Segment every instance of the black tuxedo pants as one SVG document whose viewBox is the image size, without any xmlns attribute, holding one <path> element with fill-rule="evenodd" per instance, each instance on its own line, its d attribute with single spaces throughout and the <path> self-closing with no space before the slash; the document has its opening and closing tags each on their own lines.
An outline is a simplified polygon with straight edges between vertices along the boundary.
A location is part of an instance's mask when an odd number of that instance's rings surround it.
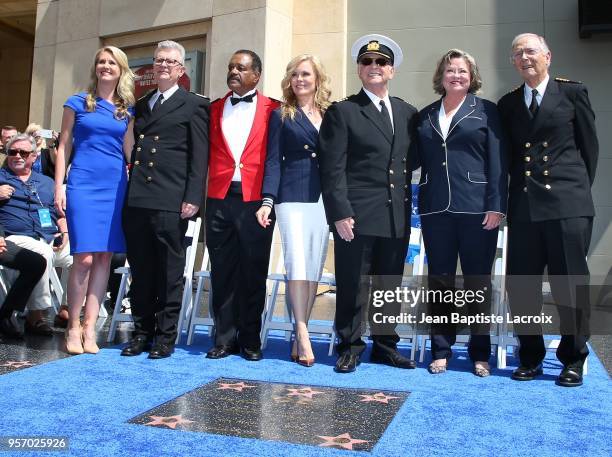
<svg viewBox="0 0 612 457">
<path fill-rule="evenodd" d="M 240 192 L 231 192 L 223 199 L 207 198 L 206 217 L 206 239 L 211 261 L 212 300 L 213 316 L 215 324 L 215 346 L 237 346 L 252 349 L 259 349 L 261 345 L 260 335 L 262 314 L 265 306 L 267 278 L 274 223 L 266 228 L 261 227 L 256 220 L 255 213 L 261 206 L 261 201 L 243 202 Z M 271 219 L 275 218 L 272 211 Z"/>
<path fill-rule="evenodd" d="M 449 316 L 451 312 L 461 312 L 459 305 L 467 307 L 467 314 L 489 313 L 491 300 L 491 272 L 496 250 L 498 229 L 486 230 L 482 229 L 483 214 L 457 214 L 446 212 L 422 216 L 421 220 L 428 265 L 428 290 L 455 291 L 457 260 L 459 258 L 464 281 L 464 290 L 470 290 L 474 292 L 484 291 L 484 301 L 472 300 L 468 303 L 446 302 L 429 302 L 429 312 L 433 315 Z M 431 324 L 432 359 L 450 358 L 452 354 L 451 347 L 455 344 L 457 329 L 455 323 Z M 482 324 L 478 325 L 474 324 L 469 329 L 471 335 L 468 347 L 468 353 L 472 361 L 488 361 L 491 353 L 490 326 Z"/>
<path fill-rule="evenodd" d="M 370 301 L 370 289 L 374 295 L 377 291 L 394 290 L 401 285 L 403 271 L 408 245 L 408 238 L 389 238 L 361 235 L 356 234 L 354 239 L 349 242 L 342 240 L 334 228 L 333 232 L 334 238 L 335 272 L 337 289 L 336 296 L 335 328 L 340 340 L 336 348 L 339 355 L 348 352 L 355 354 L 361 354 L 367 346 L 361 337 L 365 323 L 369 321 L 373 343 L 373 350 L 382 355 L 395 351 L 399 337 L 395 330 L 396 324 L 374 324 L 373 313 L 396 317 L 400 313 L 401 303 L 396 301 L 385 302 L 382 307 L 368 306 Z"/>
<path fill-rule="evenodd" d="M 159 210 L 127 207 L 123 214 L 123 225 L 127 246 L 127 256 L 131 271 L 132 280 L 130 292 L 131 309 L 135 327 L 134 336 L 143 336 L 149 339 L 155 338 L 158 343 L 174 345 L 177 334 L 177 327 L 182 302 L 185 253 L 184 238 L 189 220 L 179 218 L 181 213 Z"/>
<path fill-rule="evenodd" d="M 588 354 L 587 342 L 589 337 L 588 322 L 590 311 L 588 299 L 580 285 L 589 279 L 589 271 L 586 259 L 590 243 L 592 228 L 592 217 L 577 217 L 564 219 L 536 222 L 513 220 L 509 226 L 507 283 L 510 306 L 513 315 L 537 315 L 541 312 L 543 303 L 542 286 L 542 279 L 545 267 L 547 267 L 553 298 L 558 308 L 561 327 L 561 340 L 557 350 L 557 358 L 565 365 L 582 365 Z M 522 365 L 535 366 L 544 359 L 546 351 L 541 326 L 537 324 L 514 325 L 520 342 L 519 357 Z"/>
</svg>

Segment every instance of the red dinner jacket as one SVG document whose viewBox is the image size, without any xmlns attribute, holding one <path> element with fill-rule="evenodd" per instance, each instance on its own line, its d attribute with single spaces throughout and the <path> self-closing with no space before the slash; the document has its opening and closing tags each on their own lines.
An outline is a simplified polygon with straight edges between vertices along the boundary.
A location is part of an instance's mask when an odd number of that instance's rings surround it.
<svg viewBox="0 0 612 457">
<path fill-rule="evenodd" d="M 263 95 L 257 90 L 257 107 L 252 127 L 239 163 L 241 170 L 243 201 L 254 201 L 263 199 L 261 193 L 266 155 L 268 131 L 268 122 L 271 112 L 279 106 L 279 102 Z M 222 117 L 226 99 L 231 95 L 230 91 L 224 97 L 213 102 L 210 109 L 210 140 L 208 186 L 207 196 L 211 198 L 224 199 L 227 193 L 236 167 L 234 157 L 222 132 Z"/>
</svg>

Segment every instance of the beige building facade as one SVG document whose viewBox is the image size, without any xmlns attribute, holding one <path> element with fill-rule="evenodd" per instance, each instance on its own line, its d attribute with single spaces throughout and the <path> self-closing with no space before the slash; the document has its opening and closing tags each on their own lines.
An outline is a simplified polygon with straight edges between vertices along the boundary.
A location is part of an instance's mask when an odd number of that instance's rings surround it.
<svg viewBox="0 0 612 457">
<path fill-rule="evenodd" d="M 357 37 L 367 33 L 381 33 L 390 36 L 402 46 L 406 58 L 391 84 L 392 93 L 421 108 L 436 99 L 430 83 L 436 61 L 447 49 L 458 47 L 470 52 L 477 59 L 484 81 L 483 96 L 494 101 L 519 84 L 519 79 L 509 60 L 509 44 L 516 34 L 529 31 L 544 35 L 553 51 L 551 74 L 583 81 L 587 84 L 597 119 L 601 149 L 597 179 L 593 190 L 597 211 L 589 261 L 594 274 L 608 275 L 612 261 L 612 185 L 608 177 L 612 174 L 612 93 L 608 87 L 612 68 L 612 34 L 595 35 L 589 39 L 580 39 L 578 33 L 578 0 L 386 0 L 382 2 L 358 0 L 37 0 L 32 75 L 29 99 L 29 119 L 50 128 L 59 129 L 63 103 L 69 95 L 86 87 L 94 53 L 103 44 L 113 44 L 125 50 L 130 60 L 149 59 L 157 42 L 163 39 L 180 41 L 189 52 L 199 53 L 202 79 L 194 89 L 215 99 L 226 93 L 225 76 L 228 59 L 236 49 L 247 48 L 256 51 L 262 58 L 264 65 L 261 89 L 270 96 L 280 97 L 280 84 L 286 63 L 298 53 L 313 53 L 321 58 L 332 78 L 333 98 L 339 99 L 360 89 L 355 66 L 348 57 L 349 46 Z"/>
</svg>

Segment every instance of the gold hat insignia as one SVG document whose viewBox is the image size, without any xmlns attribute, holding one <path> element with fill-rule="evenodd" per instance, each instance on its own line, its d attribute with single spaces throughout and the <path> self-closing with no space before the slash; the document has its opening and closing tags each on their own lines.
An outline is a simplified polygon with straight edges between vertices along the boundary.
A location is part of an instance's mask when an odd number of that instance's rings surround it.
<svg viewBox="0 0 612 457">
<path fill-rule="evenodd" d="M 379 51 L 380 47 L 379 43 L 376 41 L 372 41 L 368 43 L 367 47 L 367 51 Z"/>
</svg>

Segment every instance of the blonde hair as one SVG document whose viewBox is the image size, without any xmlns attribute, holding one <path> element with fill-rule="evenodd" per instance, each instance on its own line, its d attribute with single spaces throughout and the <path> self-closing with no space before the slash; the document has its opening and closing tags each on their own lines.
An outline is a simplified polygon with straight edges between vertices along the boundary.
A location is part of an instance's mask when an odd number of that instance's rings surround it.
<svg viewBox="0 0 612 457">
<path fill-rule="evenodd" d="M 43 130 L 42 129 L 41 125 L 34 123 L 30 123 L 26 128 L 24 132 L 23 133 L 31 136 L 35 138 L 37 146 L 36 145 L 36 150 L 42 149 L 47 147 L 46 141 L 45 138 L 35 136 L 35 133 L 41 130 Z M 40 138 L 40 145 L 38 142 Z"/>
<path fill-rule="evenodd" d="M 433 78 L 433 88 L 436 93 L 444 96 L 446 93 L 442 83 L 445 69 L 452 59 L 457 58 L 462 58 L 469 68 L 470 76 L 470 85 L 467 92 L 474 94 L 478 94 L 482 86 L 482 81 L 479 70 L 474 58 L 466 52 L 459 49 L 451 49 L 442 56 L 437 65 Z"/>
<path fill-rule="evenodd" d="M 287 65 L 285 75 L 282 80 L 281 86 L 283 97 L 281 108 L 281 119 L 283 120 L 288 117 L 293 120 L 294 119 L 298 108 L 297 99 L 291 87 L 291 81 L 292 75 L 296 69 L 302 62 L 309 61 L 312 65 L 316 80 L 316 88 L 314 96 L 314 105 L 323 114 L 330 105 L 330 101 L 331 91 L 329 87 L 330 79 L 319 59 L 315 56 L 308 54 L 302 54 L 293 58 Z"/>
<path fill-rule="evenodd" d="M 129 67 L 127 55 L 120 49 L 114 46 L 105 46 L 96 52 L 90 74 L 90 83 L 86 93 L 88 93 L 86 101 L 87 111 L 92 112 L 96 110 L 96 92 L 98 81 L 96 73 L 96 66 L 100 55 L 104 52 L 111 54 L 119 66 L 120 70 L 120 75 L 119 80 L 115 89 L 113 100 L 116 109 L 114 114 L 116 119 L 124 119 L 129 116 L 128 108 L 135 104 L 134 89 L 134 75 Z"/>
</svg>

